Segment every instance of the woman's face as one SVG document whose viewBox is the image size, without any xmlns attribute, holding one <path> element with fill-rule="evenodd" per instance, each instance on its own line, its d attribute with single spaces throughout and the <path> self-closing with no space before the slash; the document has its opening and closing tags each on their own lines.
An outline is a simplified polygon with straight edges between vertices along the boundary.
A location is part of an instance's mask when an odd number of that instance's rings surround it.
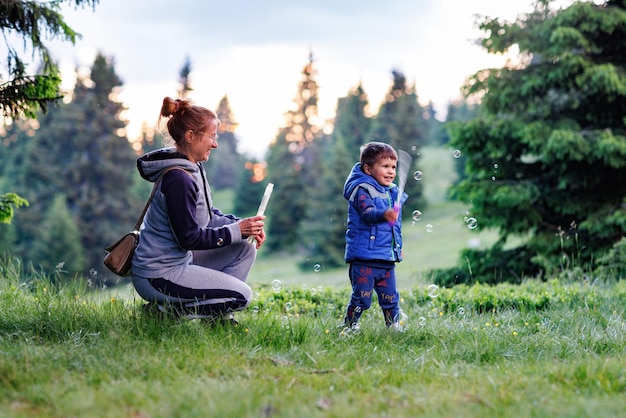
<svg viewBox="0 0 626 418">
<path fill-rule="evenodd" d="M 191 132 L 191 138 L 186 155 L 193 163 L 208 161 L 211 151 L 218 147 L 218 136 L 217 132 L 218 126 L 218 122 L 216 119 L 212 119 L 209 123 L 204 131 Z"/>
</svg>

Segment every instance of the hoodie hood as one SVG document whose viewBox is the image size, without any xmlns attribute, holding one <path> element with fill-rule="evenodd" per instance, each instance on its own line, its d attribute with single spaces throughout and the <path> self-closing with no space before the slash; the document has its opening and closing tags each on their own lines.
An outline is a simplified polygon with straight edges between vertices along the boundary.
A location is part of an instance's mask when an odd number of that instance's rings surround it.
<svg viewBox="0 0 626 418">
<path fill-rule="evenodd" d="M 380 192 L 384 193 L 393 188 L 397 186 L 393 183 L 389 186 L 383 186 L 378 183 L 374 178 L 367 174 L 363 172 L 362 168 L 360 163 L 356 163 L 352 169 L 344 185 L 343 194 L 345 199 L 349 200 L 358 186 L 365 183 L 372 186 Z"/>
<path fill-rule="evenodd" d="M 199 166 L 193 163 L 183 154 L 179 152 L 173 147 L 163 148 L 146 153 L 137 159 L 137 166 L 140 176 L 149 182 L 155 182 L 158 178 L 163 170 L 169 167 L 174 166 L 180 167 L 192 173 L 197 173 L 199 170 Z"/>
</svg>

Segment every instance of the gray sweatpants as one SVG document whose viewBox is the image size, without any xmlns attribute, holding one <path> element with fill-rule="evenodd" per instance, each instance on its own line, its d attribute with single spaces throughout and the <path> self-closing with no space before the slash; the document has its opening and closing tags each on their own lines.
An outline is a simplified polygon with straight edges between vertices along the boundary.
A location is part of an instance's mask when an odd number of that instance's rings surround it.
<svg viewBox="0 0 626 418">
<path fill-rule="evenodd" d="M 191 264 L 182 266 L 167 277 L 159 278 L 148 278 L 133 276 L 133 284 L 138 294 L 145 300 L 162 304 L 171 304 L 180 306 L 187 310 L 203 314 L 211 315 L 245 309 L 250 303 L 252 299 L 252 289 L 245 282 L 255 260 L 257 252 L 255 246 L 245 241 L 217 249 L 193 251 L 193 260 Z"/>
</svg>

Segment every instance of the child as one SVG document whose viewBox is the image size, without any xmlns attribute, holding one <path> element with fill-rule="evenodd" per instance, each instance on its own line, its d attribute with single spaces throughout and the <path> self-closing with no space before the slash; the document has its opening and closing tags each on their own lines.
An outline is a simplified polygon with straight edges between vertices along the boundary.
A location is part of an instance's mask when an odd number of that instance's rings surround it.
<svg viewBox="0 0 626 418">
<path fill-rule="evenodd" d="M 390 145 L 379 142 L 371 142 L 361 147 L 360 163 L 355 164 L 346 180 L 343 193 L 348 202 L 348 211 L 345 256 L 346 262 L 350 264 L 349 275 L 352 287 L 352 293 L 344 320 L 345 326 L 357 331 L 360 316 L 371 304 L 373 289 L 377 293 L 378 301 L 383 313 L 386 326 L 396 330 L 401 330 L 400 320 L 399 295 L 396 288 L 395 263 L 402 260 L 401 209 L 394 211 L 394 203 L 397 199 L 399 189 L 393 182 L 396 176 L 397 153 Z M 408 195 L 402 193 L 401 204 L 407 199 Z"/>
</svg>

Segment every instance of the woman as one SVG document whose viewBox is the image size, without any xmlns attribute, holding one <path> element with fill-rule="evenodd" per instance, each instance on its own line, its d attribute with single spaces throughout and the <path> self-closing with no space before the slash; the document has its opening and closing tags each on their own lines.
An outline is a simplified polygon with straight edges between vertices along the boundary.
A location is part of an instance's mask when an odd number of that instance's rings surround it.
<svg viewBox="0 0 626 418">
<path fill-rule="evenodd" d="M 223 318 L 235 323 L 232 312 L 246 308 L 252 299 L 252 290 L 245 282 L 256 256 L 257 249 L 264 243 L 266 236 L 263 228 L 265 216 L 258 216 L 242 219 L 221 212 L 213 206 L 210 188 L 202 164 L 217 147 L 219 120 L 213 111 L 193 104 L 188 100 L 177 100 L 167 97 L 163 100 L 159 123 L 167 117 L 167 130 L 176 145 L 150 152 L 137 159 L 139 174 L 150 182 L 159 182 L 153 199 L 143 221 L 139 244 L 132 260 L 133 284 L 139 295 L 156 306 L 161 311 L 171 311 L 191 318 L 196 317 Z M 250 236 L 254 237 L 253 244 L 246 240 Z"/>
</svg>

